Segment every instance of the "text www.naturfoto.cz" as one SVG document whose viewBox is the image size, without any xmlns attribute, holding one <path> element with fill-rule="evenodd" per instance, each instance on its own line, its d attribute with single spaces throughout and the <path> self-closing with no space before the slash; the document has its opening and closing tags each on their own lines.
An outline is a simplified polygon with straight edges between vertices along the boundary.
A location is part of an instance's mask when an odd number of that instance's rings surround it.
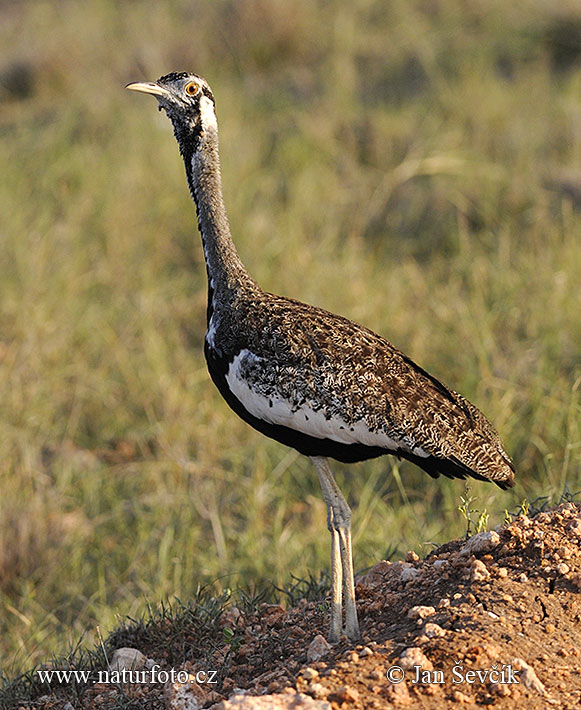
<svg viewBox="0 0 581 710">
<path fill-rule="evenodd" d="M 176 671 L 172 669 L 168 671 L 162 670 L 160 666 L 156 664 L 149 670 L 107 669 L 93 672 L 89 670 L 57 669 L 39 669 L 36 674 L 41 683 L 52 684 L 65 684 L 72 683 L 86 684 L 90 682 L 111 684 L 126 683 L 163 683 L 172 682 L 185 683 L 192 682 L 213 684 L 217 683 L 217 671 L 213 670 L 207 671 L 198 671 L 195 675 L 183 670 Z"/>
</svg>

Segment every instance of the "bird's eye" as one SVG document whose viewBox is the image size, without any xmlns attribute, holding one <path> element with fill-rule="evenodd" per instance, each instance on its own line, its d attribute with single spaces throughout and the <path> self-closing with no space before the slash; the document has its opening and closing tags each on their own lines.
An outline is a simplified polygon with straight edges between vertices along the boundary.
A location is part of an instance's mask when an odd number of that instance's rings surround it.
<svg viewBox="0 0 581 710">
<path fill-rule="evenodd" d="M 199 88 L 197 84 L 192 82 L 185 86 L 185 91 L 188 95 L 193 96 L 197 94 L 199 90 Z"/>
</svg>

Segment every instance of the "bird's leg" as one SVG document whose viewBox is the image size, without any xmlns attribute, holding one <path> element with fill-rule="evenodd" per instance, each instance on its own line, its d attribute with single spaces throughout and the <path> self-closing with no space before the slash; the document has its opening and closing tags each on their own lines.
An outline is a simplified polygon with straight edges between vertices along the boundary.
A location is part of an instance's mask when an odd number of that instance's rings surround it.
<svg viewBox="0 0 581 710">
<path fill-rule="evenodd" d="M 340 539 L 338 531 L 335 529 L 333 519 L 333 508 L 327 504 L 328 513 L 327 518 L 327 523 L 331 536 L 331 570 L 332 586 L 331 615 L 329 637 L 329 641 L 334 643 L 339 641 L 342 633 L 342 582 L 343 574 L 340 547 Z"/>
<path fill-rule="evenodd" d="M 345 603 L 345 633 L 350 640 L 355 640 L 359 638 L 359 630 L 355 600 L 351 542 L 351 511 L 335 480 L 325 457 L 311 457 L 317 470 L 323 494 L 328 510 L 328 526 L 331 533 L 332 543 L 331 547 L 332 557 L 331 561 L 332 573 L 332 599 L 331 622 L 329 640 L 334 643 L 340 639 L 342 624 L 342 599 Z"/>
</svg>

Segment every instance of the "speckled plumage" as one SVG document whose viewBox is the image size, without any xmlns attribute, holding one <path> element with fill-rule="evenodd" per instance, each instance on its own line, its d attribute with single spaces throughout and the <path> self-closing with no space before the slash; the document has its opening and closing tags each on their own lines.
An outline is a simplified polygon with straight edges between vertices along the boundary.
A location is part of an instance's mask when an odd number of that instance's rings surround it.
<svg viewBox="0 0 581 710">
<path fill-rule="evenodd" d="M 467 476 L 491 480 L 506 488 L 513 481 L 512 466 L 495 430 L 480 411 L 460 395 L 450 390 L 418 366 L 379 335 L 346 319 L 315 307 L 264 292 L 253 283 L 236 293 L 223 313 L 221 308 L 214 316 L 214 348 L 206 341 L 206 354 L 211 374 L 221 392 L 233 407 L 224 382 L 226 367 L 241 350 L 248 350 L 261 358 L 246 365 L 241 373 L 255 390 L 272 399 L 287 399 L 298 413 L 305 403 L 329 417 L 339 417 L 350 426 L 363 421 L 371 432 L 382 431 L 401 445 L 395 450 L 354 444 L 341 445 L 333 441 L 312 440 L 281 431 L 267 424 L 260 425 L 234 405 L 236 411 L 262 432 L 293 446 L 306 455 L 330 456 L 342 461 L 357 461 L 392 452 L 411 460 L 434 476 L 439 474 L 463 478 Z M 428 456 L 412 453 L 418 447 Z"/>
</svg>

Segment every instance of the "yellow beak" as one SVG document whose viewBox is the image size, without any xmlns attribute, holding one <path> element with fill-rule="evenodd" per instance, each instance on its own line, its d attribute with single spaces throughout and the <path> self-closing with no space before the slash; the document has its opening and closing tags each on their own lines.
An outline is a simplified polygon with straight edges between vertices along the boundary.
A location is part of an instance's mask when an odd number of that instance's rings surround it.
<svg viewBox="0 0 581 710">
<path fill-rule="evenodd" d="M 136 91 L 152 95 L 161 97 L 170 95 L 168 91 L 154 82 L 134 82 L 127 84 L 125 88 L 129 90 Z"/>
</svg>

